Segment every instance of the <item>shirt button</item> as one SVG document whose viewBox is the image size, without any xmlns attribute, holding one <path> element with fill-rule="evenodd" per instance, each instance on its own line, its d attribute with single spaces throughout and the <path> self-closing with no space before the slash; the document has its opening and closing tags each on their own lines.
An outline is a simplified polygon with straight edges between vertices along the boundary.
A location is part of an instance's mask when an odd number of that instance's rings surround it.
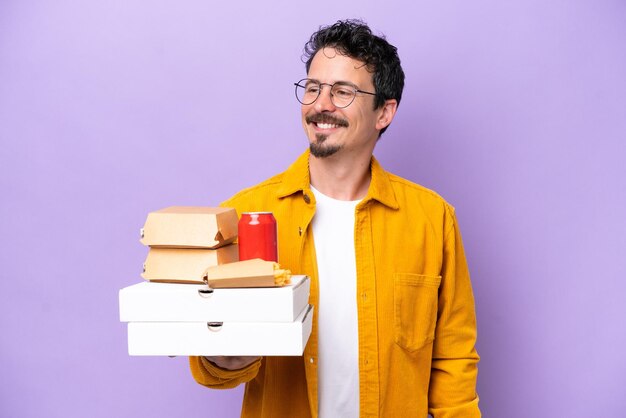
<svg viewBox="0 0 626 418">
<path fill-rule="evenodd" d="M 309 361 L 311 362 L 309 363 L 314 363 L 314 361 L 313 357 L 310 357 Z"/>
<path fill-rule="evenodd" d="M 307 195 L 309 194 L 305 194 L 304 193 L 303 198 L 305 202 L 305 203 L 309 204 L 311 200 L 309 196 Z"/>
</svg>

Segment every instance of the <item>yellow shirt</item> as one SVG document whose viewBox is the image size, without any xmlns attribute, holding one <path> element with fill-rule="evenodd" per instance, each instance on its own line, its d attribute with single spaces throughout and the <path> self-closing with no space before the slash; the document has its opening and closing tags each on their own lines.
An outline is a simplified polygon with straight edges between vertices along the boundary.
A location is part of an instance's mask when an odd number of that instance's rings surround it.
<svg viewBox="0 0 626 418">
<path fill-rule="evenodd" d="M 387 172 L 372 157 L 371 182 L 366 197 L 357 205 L 355 219 L 355 249 L 357 264 L 357 289 L 360 401 L 360 417 L 426 417 L 428 412 L 435 418 L 467 418 L 480 417 L 476 384 L 478 356 L 475 349 L 476 329 L 473 295 L 460 234 L 453 208 L 434 192 Z M 190 357 L 192 375 L 198 383 L 213 388 L 230 388 L 246 383 L 242 412 L 243 418 L 317 418 L 317 314 L 316 308 L 311 336 L 302 357 L 267 357 L 241 370 L 229 371 L 218 368 L 201 357 Z M 279 263 L 297 274 L 305 274 L 311 277 L 310 303 L 318 308 L 317 270 L 311 223 L 315 210 L 315 198 L 309 187 L 308 150 L 284 172 L 237 194 L 222 205 L 237 208 L 238 213 L 249 211 L 272 211 L 278 222 Z"/>
</svg>

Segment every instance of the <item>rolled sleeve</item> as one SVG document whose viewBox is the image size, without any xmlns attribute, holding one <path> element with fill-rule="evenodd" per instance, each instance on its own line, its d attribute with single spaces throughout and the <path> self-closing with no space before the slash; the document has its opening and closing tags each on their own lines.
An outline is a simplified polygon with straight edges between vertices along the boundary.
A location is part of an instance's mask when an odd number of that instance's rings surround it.
<svg viewBox="0 0 626 418">
<path fill-rule="evenodd" d="M 261 365 L 261 359 L 244 368 L 236 370 L 228 370 L 220 368 L 203 357 L 191 356 L 189 359 L 192 376 L 201 385 L 215 389 L 228 389 L 236 387 L 242 383 L 245 383 L 251 380 L 257 375 Z"/>
</svg>

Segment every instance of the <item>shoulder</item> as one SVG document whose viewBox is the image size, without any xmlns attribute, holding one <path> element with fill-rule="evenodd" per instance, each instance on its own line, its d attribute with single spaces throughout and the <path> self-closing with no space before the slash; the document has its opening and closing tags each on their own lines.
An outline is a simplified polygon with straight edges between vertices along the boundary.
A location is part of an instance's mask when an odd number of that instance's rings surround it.
<svg viewBox="0 0 626 418">
<path fill-rule="evenodd" d="M 251 207 L 264 206 L 268 207 L 275 203 L 278 198 L 295 192 L 308 186 L 309 179 L 308 166 L 308 153 L 305 152 L 293 163 L 284 171 L 269 178 L 253 186 L 243 189 L 221 204 L 221 205 L 236 207 L 242 206 Z"/>
<path fill-rule="evenodd" d="M 414 182 L 394 174 L 387 172 L 388 177 L 396 196 L 400 200 L 405 200 L 405 204 L 411 201 L 418 201 L 428 207 L 436 208 L 440 208 L 446 211 L 454 212 L 454 207 L 439 194 L 433 190 Z"/>
<path fill-rule="evenodd" d="M 442 230 L 446 235 L 456 224 L 455 208 L 436 192 L 426 187 L 391 173 L 387 173 L 389 181 L 394 192 L 400 212 L 412 219 L 422 219 L 430 223 L 434 230 Z"/>
<path fill-rule="evenodd" d="M 241 190 L 220 204 L 223 206 L 233 207 L 245 211 L 255 211 L 254 207 L 258 205 L 267 206 L 268 201 L 277 199 L 278 193 L 278 189 L 282 183 L 285 173 L 284 172 L 275 175 L 259 183 Z M 258 209 L 262 211 L 267 209 Z"/>
<path fill-rule="evenodd" d="M 261 195 L 269 193 L 276 189 L 281 182 L 283 174 L 284 173 L 280 173 L 265 180 L 257 184 L 243 189 L 238 192 L 225 201 L 224 204 L 233 201 L 239 201 L 255 197 Z"/>
</svg>

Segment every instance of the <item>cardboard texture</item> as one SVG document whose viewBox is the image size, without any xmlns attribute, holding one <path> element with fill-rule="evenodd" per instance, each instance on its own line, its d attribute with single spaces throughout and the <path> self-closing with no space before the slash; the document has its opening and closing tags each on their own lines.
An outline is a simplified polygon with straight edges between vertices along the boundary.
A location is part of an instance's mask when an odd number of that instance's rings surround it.
<svg viewBox="0 0 626 418">
<path fill-rule="evenodd" d="M 312 306 L 308 305 L 293 322 L 155 322 L 132 322 L 128 324 L 128 346 L 130 355 L 179 356 L 214 355 L 251 356 L 301 356 L 311 333 L 313 315 Z"/>
<path fill-rule="evenodd" d="M 120 317 L 121 322 L 201 322 L 212 321 L 235 322 L 293 322 L 307 305 L 310 291 L 310 279 L 303 275 L 293 275 L 291 284 L 282 287 L 260 288 L 216 289 L 211 293 L 205 293 L 209 290 L 206 285 L 172 284 L 143 282 L 121 289 L 119 293 Z"/>
<path fill-rule="evenodd" d="M 225 246 L 214 249 L 201 249 L 189 248 L 185 249 L 173 248 L 165 248 L 151 247 L 144 263 L 142 277 L 147 280 L 162 282 L 177 283 L 189 283 L 204 284 L 203 278 L 206 270 L 209 267 L 238 261 L 238 248 L 237 244 L 230 244 Z"/>
<path fill-rule="evenodd" d="M 274 262 L 257 259 L 251 259 L 222 265 L 209 267 L 206 271 L 204 277 L 205 281 L 213 288 L 261 287 L 276 287 L 276 283 L 274 273 Z"/>
<path fill-rule="evenodd" d="M 153 247 L 200 248 L 214 249 L 234 242 L 237 237 L 238 216 L 234 208 L 209 207 L 171 206 L 148 214 L 145 224 L 141 231 L 141 244 Z"/>
</svg>

